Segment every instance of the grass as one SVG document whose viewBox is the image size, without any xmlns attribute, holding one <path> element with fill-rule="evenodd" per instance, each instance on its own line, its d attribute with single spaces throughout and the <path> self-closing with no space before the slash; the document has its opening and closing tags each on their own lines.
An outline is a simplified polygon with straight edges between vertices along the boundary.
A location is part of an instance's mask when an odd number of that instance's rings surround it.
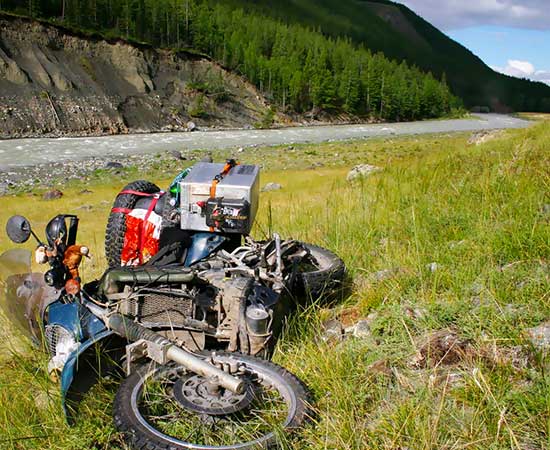
<svg viewBox="0 0 550 450">
<path fill-rule="evenodd" d="M 550 120 L 550 114 L 546 113 L 519 112 L 521 113 L 514 114 L 518 117 L 526 120 L 539 121 L 546 121 Z"/>
<path fill-rule="evenodd" d="M 239 159 L 263 164 L 262 184 L 271 181 L 281 183 L 284 189 L 263 194 L 255 236 L 262 237 L 270 227 L 284 235 L 327 246 L 344 258 L 354 282 L 351 295 L 331 308 L 316 305 L 292 317 L 274 359 L 302 378 L 314 393 L 316 414 L 312 422 L 287 444 L 294 449 L 550 449 L 550 380 L 548 355 L 530 346 L 524 331 L 550 318 L 550 147 L 550 127 L 546 121 L 525 130 L 507 131 L 494 140 L 478 146 L 468 146 L 466 134 L 416 138 L 247 149 Z M 0 448 L 33 449 L 124 449 L 110 421 L 110 403 L 117 384 L 108 380 L 87 397 L 76 428 L 64 424 L 56 385 L 45 375 L 45 357 L 24 351 L 24 344 L 12 336 L 19 353 L 2 357 L 0 364 Z M 111 200 L 126 180 L 144 175 L 135 169 L 127 169 L 116 177 L 100 172 L 85 186 L 94 193 L 80 196 L 81 184 L 65 185 L 63 199 L 47 202 L 21 195 L 2 198 L 1 222 L 15 212 L 27 215 L 40 231 L 53 211 L 78 212 L 81 217 L 81 242 L 90 245 L 95 257 L 84 269 L 85 278 L 99 275 L 103 267 L 103 229 Z M 425 365 L 412 364 L 432 332 L 451 330 L 466 344 L 459 358 L 450 363 L 428 356 Z M 369 316 L 370 336 L 337 342 L 318 339 L 322 323 L 329 318 L 341 319 L 345 325 Z M 348 169 L 359 162 L 381 166 L 384 170 L 352 185 L 345 180 Z M 177 165 L 152 168 L 146 176 L 166 187 Z M 76 210 L 83 203 L 92 205 L 92 211 Z M 0 251 L 10 247 L 2 237 Z M 227 156 L 228 152 L 219 152 L 216 159 Z"/>
</svg>

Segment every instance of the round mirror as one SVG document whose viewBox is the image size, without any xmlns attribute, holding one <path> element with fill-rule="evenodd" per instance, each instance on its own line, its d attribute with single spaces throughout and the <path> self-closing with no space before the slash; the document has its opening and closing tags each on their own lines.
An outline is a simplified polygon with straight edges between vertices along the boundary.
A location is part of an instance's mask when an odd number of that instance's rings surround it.
<svg viewBox="0 0 550 450">
<path fill-rule="evenodd" d="M 11 241 L 18 243 L 22 243 L 26 242 L 29 238 L 31 234 L 31 227 L 29 222 L 26 218 L 22 216 L 17 215 L 11 217 L 8 221 L 6 226 L 6 230 L 7 234 Z"/>
</svg>

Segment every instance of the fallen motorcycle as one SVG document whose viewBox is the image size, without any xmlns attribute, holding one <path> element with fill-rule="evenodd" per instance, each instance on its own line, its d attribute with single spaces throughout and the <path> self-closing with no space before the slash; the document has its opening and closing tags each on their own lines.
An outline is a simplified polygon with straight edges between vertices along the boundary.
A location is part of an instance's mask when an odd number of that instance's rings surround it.
<svg viewBox="0 0 550 450">
<path fill-rule="evenodd" d="M 133 449 L 240 449 L 266 447 L 277 442 L 283 434 L 303 424 L 308 415 L 309 397 L 305 385 L 294 375 L 269 360 L 285 319 L 301 301 L 334 293 L 342 284 L 346 268 L 340 259 L 328 250 L 294 240 L 283 240 L 276 234 L 266 241 L 254 241 L 249 235 L 258 205 L 259 168 L 255 166 L 239 165 L 233 159 L 224 164 L 199 163 L 178 176 L 165 194 L 154 184 L 142 180 L 128 184 L 117 197 L 107 224 L 106 251 L 109 267 L 101 278 L 82 285 L 79 268 L 82 258 L 90 257 L 88 248 L 77 244 L 78 218 L 73 215 L 57 215 L 46 225 L 46 240 L 41 240 L 24 217 L 14 216 L 7 222 L 7 234 L 14 243 L 25 243 L 32 234 L 37 242 L 35 262 L 50 265 L 46 274 L 31 273 L 31 252 L 17 248 L 0 255 L 0 270 L 4 291 L 0 303 L 6 315 L 28 332 L 33 340 L 44 343 L 50 355 L 48 371 L 59 380 L 66 410 L 70 419 L 80 398 L 99 377 L 121 368 L 126 373 L 115 397 L 113 411 L 115 424 Z"/>
</svg>

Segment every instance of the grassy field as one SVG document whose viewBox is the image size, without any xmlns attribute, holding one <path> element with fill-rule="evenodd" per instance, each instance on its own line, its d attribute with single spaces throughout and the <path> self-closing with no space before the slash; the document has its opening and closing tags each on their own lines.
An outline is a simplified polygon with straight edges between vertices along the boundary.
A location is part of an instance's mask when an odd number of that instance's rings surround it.
<svg viewBox="0 0 550 450">
<path fill-rule="evenodd" d="M 453 135 L 247 150 L 239 156 L 242 161 L 263 163 L 262 184 L 271 181 L 284 185 L 282 190 L 263 194 L 255 236 L 268 234 L 270 210 L 273 229 L 285 236 L 316 243 L 339 253 L 348 265 L 353 282 L 353 293 L 332 308 L 314 306 L 294 317 L 279 345 L 274 359 L 305 380 L 315 396 L 316 418 L 286 445 L 292 449 L 550 449 L 550 380 L 548 355 L 530 346 L 525 330 L 550 319 L 550 126 L 547 121 L 526 130 L 504 132 L 482 146 L 467 145 L 468 135 Z M 109 380 L 94 389 L 82 406 L 78 425 L 68 428 L 63 419 L 57 387 L 45 374 L 45 356 L 29 353 L 16 335 L 3 336 L 18 353 L 6 354 L 0 361 L 0 449 L 124 449 L 111 421 L 111 399 L 117 384 Z M 13 213 L 26 214 L 40 231 L 54 212 L 77 212 L 81 218 L 81 242 L 89 245 L 95 257 L 84 269 L 84 277 L 98 276 L 104 267 L 103 230 L 112 199 L 126 180 L 146 177 L 165 187 L 177 169 L 175 161 L 172 166 L 160 165 L 143 172 L 129 168 L 116 176 L 98 171 L 88 183 L 63 186 L 64 198 L 47 203 L 27 194 L 1 198 L 0 223 Z M 346 326 L 367 317 L 371 332 L 341 341 L 319 339 L 324 320 L 337 318 Z M 384 170 L 352 185 L 346 181 L 347 171 L 356 163 L 372 163 Z M 0 252 L 10 246 L 2 237 Z M 85 187 L 93 194 L 79 194 Z M 216 160 L 228 154 L 216 153 Z"/>
<path fill-rule="evenodd" d="M 550 114 L 546 113 L 535 113 L 525 112 L 521 112 L 516 114 L 517 117 L 528 120 L 539 121 L 546 121 L 550 120 Z"/>
</svg>

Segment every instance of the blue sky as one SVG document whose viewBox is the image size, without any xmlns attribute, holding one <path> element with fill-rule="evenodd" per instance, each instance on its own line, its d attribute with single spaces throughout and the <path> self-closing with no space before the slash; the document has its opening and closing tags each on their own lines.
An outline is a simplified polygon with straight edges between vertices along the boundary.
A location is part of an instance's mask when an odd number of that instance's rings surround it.
<svg viewBox="0 0 550 450">
<path fill-rule="evenodd" d="M 469 49 L 494 69 L 513 76 L 523 77 L 545 82 L 550 85 L 550 0 L 398 0 L 435 25 L 452 38 Z"/>
</svg>

